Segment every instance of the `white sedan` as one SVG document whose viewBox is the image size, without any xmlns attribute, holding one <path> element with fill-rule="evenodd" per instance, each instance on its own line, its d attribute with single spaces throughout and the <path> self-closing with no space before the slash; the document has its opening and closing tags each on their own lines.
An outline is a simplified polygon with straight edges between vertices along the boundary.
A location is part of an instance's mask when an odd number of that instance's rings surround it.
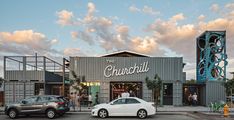
<svg viewBox="0 0 234 120">
<path fill-rule="evenodd" d="M 154 115 L 156 112 L 156 110 L 153 103 L 151 102 L 147 102 L 143 100 L 136 97 L 127 97 L 125 98 L 119 98 L 108 103 L 99 104 L 93 107 L 92 112 L 91 110 L 91 115 L 94 116 L 98 116 L 101 118 L 105 118 L 109 116 L 137 116 L 140 118 L 145 118 L 150 115 Z"/>
</svg>

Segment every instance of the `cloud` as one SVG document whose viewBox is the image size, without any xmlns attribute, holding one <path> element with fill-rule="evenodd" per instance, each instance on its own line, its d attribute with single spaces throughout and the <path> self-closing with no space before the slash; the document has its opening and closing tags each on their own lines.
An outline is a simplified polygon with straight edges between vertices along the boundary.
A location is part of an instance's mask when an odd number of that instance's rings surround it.
<svg viewBox="0 0 234 120">
<path fill-rule="evenodd" d="M 210 10 L 214 12 L 218 12 L 219 10 L 220 9 L 218 4 L 212 4 L 210 8 Z"/>
<path fill-rule="evenodd" d="M 157 15 L 161 13 L 159 11 L 155 11 L 152 7 L 146 6 L 144 6 L 142 10 L 143 13 L 146 13 L 152 15 Z"/>
<path fill-rule="evenodd" d="M 233 10 L 234 8 L 234 3 L 229 3 L 225 5 L 225 9 L 226 8 Z"/>
<path fill-rule="evenodd" d="M 52 39 L 50 43 L 52 44 L 50 45 L 54 45 L 59 43 L 59 40 L 55 39 Z"/>
<path fill-rule="evenodd" d="M 132 5 L 129 7 L 129 11 L 132 12 L 140 12 L 141 10 L 134 5 Z"/>
<path fill-rule="evenodd" d="M 205 17 L 202 13 L 198 18 L 199 21 L 203 21 L 205 18 Z"/>
<path fill-rule="evenodd" d="M 63 11 L 57 12 L 57 14 L 58 18 L 57 23 L 63 26 L 70 25 L 74 25 L 76 23 L 73 19 L 74 16 L 72 12 L 65 10 L 61 10 Z"/>
<path fill-rule="evenodd" d="M 94 43 L 93 38 L 88 32 L 84 31 L 81 31 L 77 32 L 78 36 L 76 37 L 84 41 L 89 43 L 91 45 L 95 44 Z"/>
<path fill-rule="evenodd" d="M 72 31 L 70 32 L 72 39 L 77 39 L 78 37 L 78 32 Z"/>
<path fill-rule="evenodd" d="M 158 44 L 156 42 L 154 38 L 146 36 L 147 37 L 142 38 L 140 37 L 136 37 L 132 39 L 130 44 L 131 44 L 130 50 L 131 50 L 141 53 L 151 54 L 158 48 Z"/>
<path fill-rule="evenodd" d="M 160 14 L 160 12 L 155 10 L 151 7 L 146 5 L 141 9 L 136 7 L 135 5 L 131 5 L 129 8 L 129 11 L 132 12 L 137 12 L 151 15 L 156 15 Z"/>
<path fill-rule="evenodd" d="M 86 17 L 84 18 L 84 22 L 88 23 L 93 20 L 94 16 L 93 18 L 93 15 L 96 10 L 95 4 L 91 2 L 89 2 L 87 6 L 88 10 Z"/>
<path fill-rule="evenodd" d="M 53 49 L 52 50 L 52 45 L 58 43 L 58 39 L 48 40 L 44 34 L 37 32 L 32 31 L 34 30 L 17 30 L 19 31 L 9 32 L 0 32 L 0 51 L 6 53 L 12 53 L 25 55 L 30 54 L 34 54 L 34 52 L 38 52 L 42 54 L 54 53 L 58 53 L 59 52 Z"/>
<path fill-rule="evenodd" d="M 85 56 L 83 53 L 80 49 L 81 48 L 65 48 L 63 52 L 65 56 Z"/>
<path fill-rule="evenodd" d="M 170 19 L 172 22 L 176 22 L 180 20 L 184 20 L 185 18 L 183 14 L 184 13 L 180 13 L 178 14 L 177 14 L 171 17 Z"/>
</svg>

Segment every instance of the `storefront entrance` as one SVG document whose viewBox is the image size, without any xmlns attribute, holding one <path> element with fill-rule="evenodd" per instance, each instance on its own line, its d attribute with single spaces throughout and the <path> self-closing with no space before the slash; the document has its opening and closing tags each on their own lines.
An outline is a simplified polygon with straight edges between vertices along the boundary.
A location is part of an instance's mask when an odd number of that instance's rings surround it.
<svg viewBox="0 0 234 120">
<path fill-rule="evenodd" d="M 191 96 L 195 94 L 197 95 L 197 101 L 196 105 L 205 105 L 204 100 L 205 96 L 204 98 L 205 92 L 205 84 L 184 84 L 183 87 L 183 105 L 194 105 L 194 104 L 190 98 L 189 100 L 190 93 L 191 95 Z"/>
<path fill-rule="evenodd" d="M 131 95 L 130 96 L 134 97 L 135 95 L 135 97 L 142 98 L 142 82 L 110 82 L 110 100 L 113 100 L 119 97 L 121 97 L 121 95 L 123 92 L 127 92 Z"/>
<path fill-rule="evenodd" d="M 173 84 L 171 83 L 164 83 L 163 86 L 163 105 L 173 105 Z"/>
</svg>

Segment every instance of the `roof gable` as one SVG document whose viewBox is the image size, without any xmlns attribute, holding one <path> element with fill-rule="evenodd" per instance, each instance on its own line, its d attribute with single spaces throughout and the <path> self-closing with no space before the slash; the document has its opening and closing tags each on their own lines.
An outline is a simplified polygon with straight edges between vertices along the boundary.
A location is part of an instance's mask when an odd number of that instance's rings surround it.
<svg viewBox="0 0 234 120">
<path fill-rule="evenodd" d="M 123 52 L 119 52 L 106 55 L 102 56 L 103 57 L 150 57 L 145 55 L 144 55 L 132 52 L 126 51 L 121 51 Z"/>
</svg>

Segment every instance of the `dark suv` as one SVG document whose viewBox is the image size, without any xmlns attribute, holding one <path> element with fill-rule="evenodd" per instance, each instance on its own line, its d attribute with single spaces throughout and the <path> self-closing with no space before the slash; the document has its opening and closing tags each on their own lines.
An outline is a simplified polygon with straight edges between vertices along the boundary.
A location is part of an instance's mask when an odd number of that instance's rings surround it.
<svg viewBox="0 0 234 120">
<path fill-rule="evenodd" d="M 35 114 L 41 113 L 46 115 L 48 118 L 52 119 L 57 115 L 61 116 L 65 114 L 69 109 L 68 102 L 65 98 L 61 96 L 51 95 L 45 95 L 43 96 L 33 96 L 26 99 L 24 99 L 16 103 L 7 105 L 5 108 L 5 114 L 9 116 L 11 119 L 15 118 L 19 115 L 22 114 L 26 115 Z"/>
</svg>

